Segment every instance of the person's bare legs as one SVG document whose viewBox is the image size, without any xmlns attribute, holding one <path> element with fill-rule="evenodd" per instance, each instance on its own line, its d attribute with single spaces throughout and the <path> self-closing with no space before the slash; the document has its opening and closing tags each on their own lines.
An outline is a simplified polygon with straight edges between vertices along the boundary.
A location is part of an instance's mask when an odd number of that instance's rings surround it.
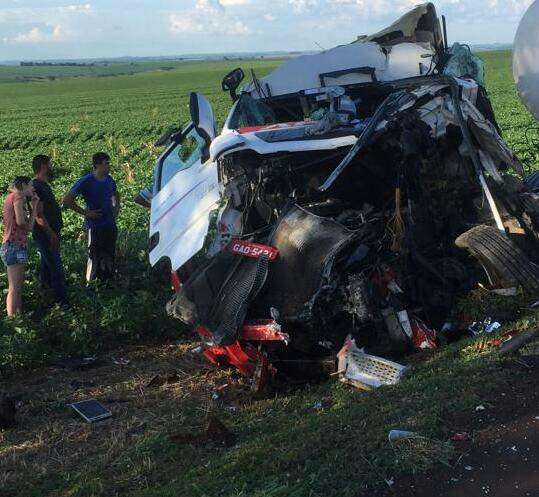
<svg viewBox="0 0 539 497">
<path fill-rule="evenodd" d="M 25 264 L 16 264 L 7 266 L 8 284 L 9 284 L 6 302 L 7 314 L 9 317 L 21 312 L 22 304 L 22 291 L 24 280 Z"/>
</svg>

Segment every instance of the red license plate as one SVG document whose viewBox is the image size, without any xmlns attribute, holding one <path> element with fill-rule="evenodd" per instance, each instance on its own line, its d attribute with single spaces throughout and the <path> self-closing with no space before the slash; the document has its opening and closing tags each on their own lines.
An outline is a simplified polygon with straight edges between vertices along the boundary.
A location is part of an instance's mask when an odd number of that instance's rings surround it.
<svg viewBox="0 0 539 497">
<path fill-rule="evenodd" d="M 267 257 L 271 261 L 275 260 L 278 256 L 278 250 L 272 247 L 256 243 L 239 240 L 233 240 L 228 246 L 228 250 L 233 253 L 247 257 L 256 258 Z"/>
</svg>

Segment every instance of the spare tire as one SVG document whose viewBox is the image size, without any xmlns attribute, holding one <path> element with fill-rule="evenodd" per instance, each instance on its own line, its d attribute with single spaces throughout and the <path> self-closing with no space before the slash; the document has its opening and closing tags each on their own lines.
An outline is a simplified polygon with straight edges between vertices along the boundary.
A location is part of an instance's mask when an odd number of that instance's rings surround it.
<svg viewBox="0 0 539 497">
<path fill-rule="evenodd" d="M 532 263 L 522 250 L 504 233 L 492 226 L 479 225 L 462 234 L 454 242 L 460 248 L 465 249 L 480 262 L 491 279 L 493 284 L 507 287 L 520 285 L 527 292 L 533 294 L 539 294 L 539 267 Z"/>
</svg>

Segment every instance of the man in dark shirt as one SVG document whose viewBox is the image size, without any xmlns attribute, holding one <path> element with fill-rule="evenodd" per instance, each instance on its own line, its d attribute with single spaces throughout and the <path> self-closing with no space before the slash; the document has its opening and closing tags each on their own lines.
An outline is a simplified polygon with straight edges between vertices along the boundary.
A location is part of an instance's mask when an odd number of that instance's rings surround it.
<svg viewBox="0 0 539 497">
<path fill-rule="evenodd" d="M 33 158 L 33 168 L 34 174 L 33 185 L 40 201 L 33 231 L 33 238 L 41 257 L 39 278 L 42 285 L 53 290 L 56 303 L 67 304 L 67 294 L 64 270 L 60 252 L 61 231 L 63 226 L 61 208 L 56 200 L 49 184 L 53 176 L 53 170 L 50 157 L 43 155 L 38 155 Z"/>
<path fill-rule="evenodd" d="M 109 174 L 111 168 L 109 155 L 101 152 L 93 155 L 93 172 L 86 175 L 79 179 L 64 198 L 64 205 L 85 217 L 85 227 L 88 233 L 88 241 L 89 253 L 86 276 L 87 282 L 96 278 L 107 279 L 113 276 L 115 250 L 117 234 L 116 221 L 120 206 L 120 197 L 114 180 Z M 76 197 L 81 194 L 85 201 L 86 208 L 82 209 L 76 202 Z"/>
</svg>

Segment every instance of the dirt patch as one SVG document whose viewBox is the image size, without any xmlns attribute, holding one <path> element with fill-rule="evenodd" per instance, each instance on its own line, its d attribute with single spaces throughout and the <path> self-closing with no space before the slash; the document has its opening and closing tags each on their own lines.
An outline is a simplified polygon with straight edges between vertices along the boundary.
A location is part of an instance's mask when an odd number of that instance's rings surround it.
<svg viewBox="0 0 539 497">
<path fill-rule="evenodd" d="M 434 468 L 427 473 L 400 479 L 386 495 L 402 497 L 461 497 L 465 496 L 512 497 L 536 497 L 539 493 L 539 360 L 526 360 L 531 369 L 509 360 L 507 367 L 520 369 L 520 381 L 488 394 L 485 401 L 472 412 L 465 415 L 449 416 L 443 421 L 450 433 L 467 433 L 470 437 L 470 441 L 454 442 L 462 455 L 452 467 L 439 466 Z"/>
<path fill-rule="evenodd" d="M 90 368 L 74 371 L 58 367 L 22 372 L 0 383 L 0 390 L 21 395 L 22 404 L 17 413 L 17 423 L 15 427 L 0 433 L 0 488 L 7 484 L 44 478 L 52 472 L 66 472 L 80 464 L 94 464 L 105 467 L 141 437 L 154 433 L 175 433 L 179 430 L 202 429 L 192 423 L 203 424 L 215 407 L 238 411 L 249 397 L 249 385 L 228 370 L 218 370 L 207 363 L 201 356 L 189 351 L 197 344 L 186 343 L 178 345 L 144 346 L 130 347 L 101 358 L 99 364 Z M 112 411 L 113 419 L 89 425 L 71 412 L 67 403 L 95 398 Z"/>
</svg>

